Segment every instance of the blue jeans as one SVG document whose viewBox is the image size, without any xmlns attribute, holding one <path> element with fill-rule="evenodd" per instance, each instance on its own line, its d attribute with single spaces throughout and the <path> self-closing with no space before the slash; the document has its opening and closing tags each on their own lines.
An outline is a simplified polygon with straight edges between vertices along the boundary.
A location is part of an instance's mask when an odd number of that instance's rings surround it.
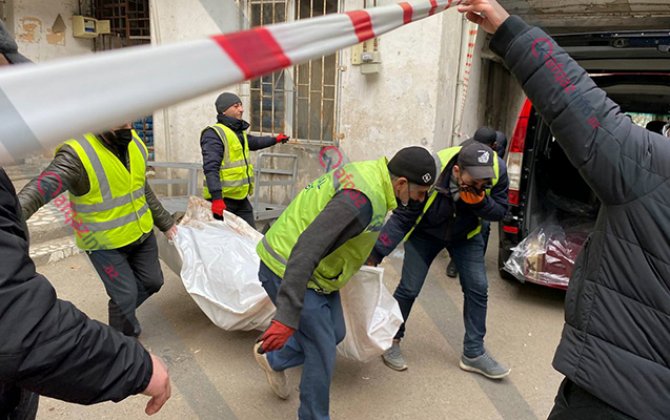
<svg viewBox="0 0 670 420">
<path fill-rule="evenodd" d="M 486 319 L 488 291 L 488 285 L 484 257 L 484 242 L 481 234 L 468 240 L 446 243 L 429 236 L 415 232 L 405 244 L 405 253 L 400 283 L 393 294 L 399 304 L 405 323 L 408 318 L 413 304 L 420 292 L 432 261 L 443 248 L 447 249 L 451 255 L 457 267 L 464 297 L 464 304 L 463 315 L 465 331 L 463 347 L 463 352 L 466 357 L 476 357 L 484 353 L 484 338 L 486 331 Z M 404 322 L 396 335 L 397 340 L 404 336 L 405 328 Z"/>
<path fill-rule="evenodd" d="M 336 345 L 344 338 L 346 331 L 339 292 L 320 294 L 309 288 L 306 291 L 298 329 L 281 349 L 267 353 L 268 362 L 274 370 L 279 371 L 304 364 L 300 385 L 300 404 L 298 415 L 300 420 L 322 420 L 329 419 L 329 392 L 336 356 Z M 261 261 L 259 272 L 260 281 L 274 304 L 282 280 Z"/>
</svg>

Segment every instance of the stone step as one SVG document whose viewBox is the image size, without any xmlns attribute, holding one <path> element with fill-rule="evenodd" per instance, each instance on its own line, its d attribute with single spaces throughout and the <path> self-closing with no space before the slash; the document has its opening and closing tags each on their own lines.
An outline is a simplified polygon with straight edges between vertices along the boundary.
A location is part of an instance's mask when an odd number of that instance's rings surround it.
<svg viewBox="0 0 670 420">
<path fill-rule="evenodd" d="M 42 266 L 47 264 L 51 264 L 71 256 L 78 254 L 82 252 L 75 244 L 74 237 L 70 236 L 38 243 L 38 244 L 31 242 L 30 251 L 30 256 L 37 266 Z"/>
<path fill-rule="evenodd" d="M 41 208 L 29 219 L 27 223 L 30 235 L 31 245 L 38 245 L 41 243 L 65 237 L 72 237 L 73 233 L 72 227 L 66 223 L 64 211 L 58 208 L 51 202 Z"/>
</svg>

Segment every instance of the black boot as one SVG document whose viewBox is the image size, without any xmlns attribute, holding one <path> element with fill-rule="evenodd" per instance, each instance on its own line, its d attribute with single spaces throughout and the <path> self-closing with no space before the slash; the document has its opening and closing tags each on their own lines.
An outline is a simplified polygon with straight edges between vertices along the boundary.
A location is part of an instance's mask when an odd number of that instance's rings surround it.
<svg viewBox="0 0 670 420">
<path fill-rule="evenodd" d="M 139 325 L 133 325 L 133 323 L 129 321 L 118 306 L 111 300 L 108 301 L 108 308 L 109 326 L 127 336 L 138 338 L 141 333 L 141 329 Z"/>
<path fill-rule="evenodd" d="M 455 264 L 453 260 L 454 259 L 450 259 L 446 269 L 446 275 L 451 278 L 456 278 L 458 274 L 458 272 Z"/>
</svg>

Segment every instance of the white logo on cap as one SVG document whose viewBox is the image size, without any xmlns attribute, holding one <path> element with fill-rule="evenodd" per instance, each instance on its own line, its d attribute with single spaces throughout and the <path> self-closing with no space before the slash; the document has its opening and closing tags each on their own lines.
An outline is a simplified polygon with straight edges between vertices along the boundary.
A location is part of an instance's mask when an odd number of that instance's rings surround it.
<svg viewBox="0 0 670 420">
<path fill-rule="evenodd" d="M 430 173 L 427 173 L 422 176 L 422 180 L 427 183 L 430 182 L 432 177 L 431 177 Z"/>
<path fill-rule="evenodd" d="M 488 163 L 490 155 L 488 151 L 483 150 L 479 150 L 480 154 L 478 158 L 478 162 L 484 164 L 484 163 Z"/>
</svg>

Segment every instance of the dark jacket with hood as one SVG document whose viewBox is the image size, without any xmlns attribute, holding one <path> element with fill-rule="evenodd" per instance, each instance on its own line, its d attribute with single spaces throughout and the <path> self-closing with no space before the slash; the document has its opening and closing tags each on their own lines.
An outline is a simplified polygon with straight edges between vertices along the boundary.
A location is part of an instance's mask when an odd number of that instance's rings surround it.
<svg viewBox="0 0 670 420">
<path fill-rule="evenodd" d="M 129 338 L 96 321 L 90 319 L 70 303 L 57 299 L 56 292 L 47 279 L 38 273 L 29 255 L 28 234 L 22 219 L 21 209 L 13 186 L 4 171 L 0 167 L 0 258 L 3 264 L 0 273 L 0 391 L 14 386 L 66 401 L 87 404 L 110 400 L 117 401 L 142 391 L 148 386 L 153 370 L 150 355 L 136 339 Z M 8 407 L 0 407 L 0 413 Z"/>
<path fill-rule="evenodd" d="M 200 141 L 203 158 L 203 169 L 207 187 L 213 199 L 222 199 L 222 189 L 220 177 L 220 171 L 224 153 L 224 145 L 217 133 L 212 128 L 208 128 L 203 131 Z M 220 114 L 217 117 L 218 122 L 226 126 L 235 132 L 241 144 L 243 141 L 243 134 L 250 126 L 248 122 Z M 276 137 L 266 136 L 261 137 L 247 134 L 247 138 L 250 151 L 258 150 L 273 146 L 277 143 Z"/>
<path fill-rule="evenodd" d="M 75 195 L 80 196 L 88 193 L 90 186 L 87 173 L 76 152 L 69 145 L 63 145 L 56 154 L 53 160 L 40 176 L 30 181 L 20 192 L 18 197 L 21 204 L 24 220 L 28 220 L 37 210 L 54 198 L 51 194 L 44 194 L 50 191 L 68 191 Z M 174 225 L 174 221 L 170 214 L 166 211 L 147 183 L 145 185 L 145 193 L 148 206 L 151 210 L 155 225 L 164 233 Z M 129 165 L 127 147 L 114 146 L 102 141 L 102 143 L 116 155 L 127 169 Z M 139 241 L 143 241 L 150 233 L 142 235 Z M 49 176 L 42 176 L 49 172 Z"/>
<path fill-rule="evenodd" d="M 508 209 L 508 178 L 505 165 L 500 165 L 499 170 L 499 180 L 482 202 L 474 205 L 468 204 L 460 200 L 454 201 L 451 195 L 439 192 L 436 198 L 426 212 L 412 234 L 427 235 L 446 244 L 458 242 L 466 239 L 469 232 L 476 229 L 481 219 L 493 221 L 502 220 Z M 385 224 L 370 256 L 373 262 L 380 263 L 382 259 L 393 251 L 412 228 L 423 211 L 425 203 L 412 202 L 408 207 L 398 206 Z M 457 153 L 441 173 L 435 186 L 443 191 L 449 191 L 452 172 L 458 158 Z"/>
<path fill-rule="evenodd" d="M 501 56 L 551 130 L 569 159 L 602 202 L 595 227 L 576 263 L 566 296 L 564 329 L 553 363 L 554 367 L 579 386 L 624 413 L 640 419 L 666 419 L 670 416 L 670 142 L 664 137 L 636 125 L 598 88 L 581 67 L 542 30 L 526 25 L 520 18 L 513 16 L 506 20 L 492 38 L 491 49 Z"/>
</svg>

